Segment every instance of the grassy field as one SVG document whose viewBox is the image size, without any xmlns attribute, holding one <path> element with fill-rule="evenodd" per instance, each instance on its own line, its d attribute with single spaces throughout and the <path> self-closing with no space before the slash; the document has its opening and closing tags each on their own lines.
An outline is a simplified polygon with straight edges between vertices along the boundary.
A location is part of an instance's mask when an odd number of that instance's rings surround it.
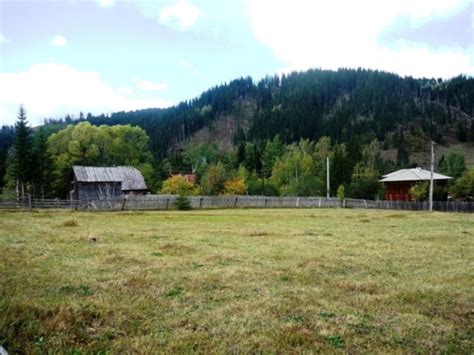
<svg viewBox="0 0 474 355">
<path fill-rule="evenodd" d="M 392 211 L 340 210 L 293 210 L 222 210 L 216 211 L 95 213 L 56 211 L 0 212 L 0 342 L 9 352 L 44 353 L 157 353 L 195 352 L 208 353 L 388 352 L 395 353 L 472 353 L 474 349 L 474 267 L 474 216 L 466 214 L 416 213 Z"/>
</svg>

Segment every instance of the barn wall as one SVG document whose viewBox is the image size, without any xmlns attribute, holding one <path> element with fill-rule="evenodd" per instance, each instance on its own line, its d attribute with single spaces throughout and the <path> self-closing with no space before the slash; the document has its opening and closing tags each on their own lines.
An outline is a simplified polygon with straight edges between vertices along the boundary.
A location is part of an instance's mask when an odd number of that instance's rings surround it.
<svg viewBox="0 0 474 355">
<path fill-rule="evenodd" d="M 409 191 L 411 187 L 418 183 L 423 181 L 408 181 L 406 182 L 384 182 L 385 192 L 385 200 L 392 201 L 411 201 L 411 196 Z M 436 180 L 434 182 L 435 186 L 446 186 L 448 180 Z M 447 200 L 447 194 L 441 199 L 443 200 Z"/>
<path fill-rule="evenodd" d="M 93 200 L 111 198 L 115 198 L 123 196 L 120 182 L 96 182 L 92 183 L 84 182 L 76 182 L 76 192 L 75 196 L 79 200 Z"/>
<path fill-rule="evenodd" d="M 394 201 L 410 201 L 410 197 L 409 190 L 416 182 L 385 182 L 385 200 Z"/>
</svg>

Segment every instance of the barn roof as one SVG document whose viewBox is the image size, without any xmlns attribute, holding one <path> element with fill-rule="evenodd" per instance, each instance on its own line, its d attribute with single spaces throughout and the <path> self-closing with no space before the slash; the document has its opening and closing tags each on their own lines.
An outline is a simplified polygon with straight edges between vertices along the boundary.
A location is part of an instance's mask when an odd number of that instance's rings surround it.
<svg viewBox="0 0 474 355">
<path fill-rule="evenodd" d="M 77 181 L 80 182 L 122 182 L 122 191 L 133 190 L 148 190 L 141 172 L 133 167 L 129 166 L 107 167 L 74 166 L 73 171 Z"/>
<path fill-rule="evenodd" d="M 380 182 L 388 182 L 409 181 L 421 181 L 430 180 L 431 176 L 431 172 L 418 167 L 411 169 L 403 169 L 384 175 Z M 433 173 L 433 180 L 447 180 L 452 178 L 448 176 L 436 173 Z"/>
</svg>

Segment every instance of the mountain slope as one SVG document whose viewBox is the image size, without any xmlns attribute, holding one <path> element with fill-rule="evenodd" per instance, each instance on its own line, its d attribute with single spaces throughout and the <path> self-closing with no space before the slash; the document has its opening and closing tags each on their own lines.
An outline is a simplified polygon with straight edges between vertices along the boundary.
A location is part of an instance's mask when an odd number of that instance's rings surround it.
<svg viewBox="0 0 474 355">
<path fill-rule="evenodd" d="M 303 72 L 296 72 L 280 77 L 268 77 L 255 84 L 251 78 L 242 78 L 206 91 L 200 97 L 168 109 L 154 109 L 115 113 L 110 116 L 88 117 L 89 121 L 96 124 L 131 124 L 143 127 L 151 137 L 152 149 L 158 159 L 164 158 L 170 148 L 180 146 L 189 138 L 195 136 L 205 141 L 217 140 L 228 149 L 231 142 L 242 140 L 258 140 L 271 138 L 278 133 L 285 144 L 304 138 L 317 139 L 325 135 L 338 142 L 346 142 L 356 135 L 364 141 L 377 139 L 385 143 L 386 149 L 410 142 L 412 150 L 416 151 L 421 143 L 432 137 L 438 142 L 448 144 L 474 140 L 473 114 L 474 110 L 474 79 L 461 76 L 448 80 L 403 78 L 394 74 L 369 70 L 341 69 L 337 71 L 319 70 L 310 70 Z"/>
</svg>

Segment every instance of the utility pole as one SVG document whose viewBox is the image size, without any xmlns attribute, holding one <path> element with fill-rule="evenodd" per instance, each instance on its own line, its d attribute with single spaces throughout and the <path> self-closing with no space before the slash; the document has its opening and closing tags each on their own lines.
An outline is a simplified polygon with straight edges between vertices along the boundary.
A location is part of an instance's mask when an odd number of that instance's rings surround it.
<svg viewBox="0 0 474 355">
<path fill-rule="evenodd" d="M 328 156 L 326 160 L 327 168 L 327 197 L 329 200 L 330 194 L 330 171 L 329 158 Z"/>
<path fill-rule="evenodd" d="M 433 141 L 431 141 L 431 166 L 430 177 L 429 196 L 429 211 L 431 212 L 433 209 L 433 195 L 434 183 L 433 179 L 434 173 L 434 148 L 435 142 Z"/>
</svg>

